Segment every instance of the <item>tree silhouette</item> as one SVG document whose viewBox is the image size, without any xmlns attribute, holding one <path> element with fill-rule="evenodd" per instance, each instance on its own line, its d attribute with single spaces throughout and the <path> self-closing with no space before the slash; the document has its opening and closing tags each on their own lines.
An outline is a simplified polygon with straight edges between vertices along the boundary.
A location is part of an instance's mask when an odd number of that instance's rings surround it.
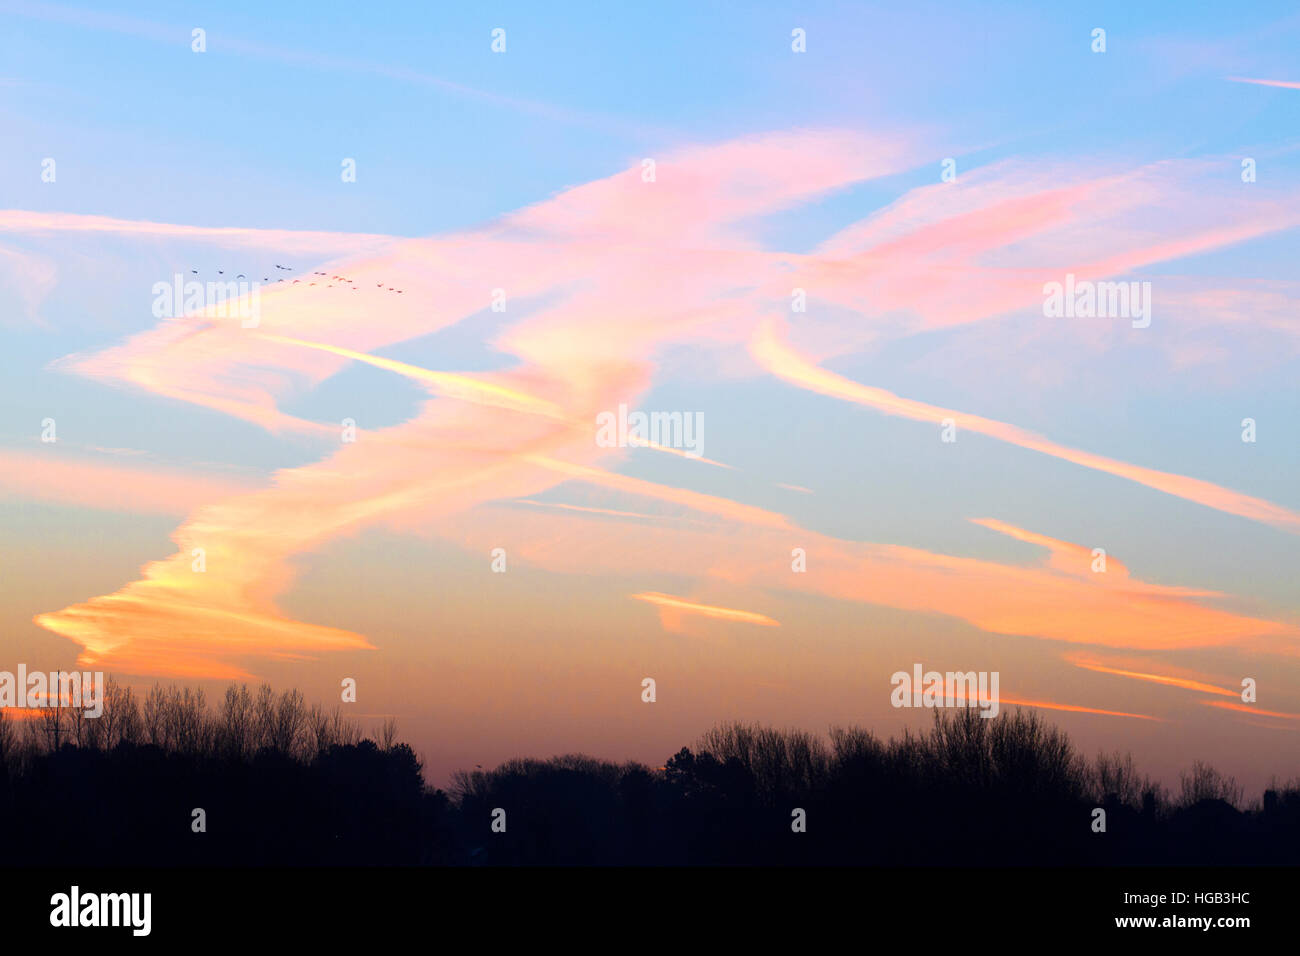
<svg viewBox="0 0 1300 956">
<path fill-rule="evenodd" d="M 804 731 L 731 723 L 714 728 L 655 768 L 573 754 L 546 759 L 520 758 L 454 775 L 449 794 L 426 785 L 420 761 L 388 717 L 372 739 L 336 708 L 307 707 L 300 692 L 231 685 L 213 710 L 200 690 L 156 685 L 141 698 L 110 679 L 99 719 L 56 706 L 20 722 L 0 711 L 0 860 L 161 865 L 530 864 L 826 864 L 830 865 L 1300 863 L 1300 780 L 1272 784 L 1261 801 L 1245 809 L 1238 783 L 1198 761 L 1183 775 L 1177 801 L 1137 771 L 1130 755 L 1114 753 L 1083 759 L 1066 735 L 1032 710 L 1019 707 L 987 720 L 971 709 L 937 710 L 930 728 L 885 740 L 860 727 L 833 727 L 825 739 Z M 192 832 L 191 810 L 205 809 L 208 832 Z M 1095 808 L 1106 810 L 1107 831 L 1097 834 L 1090 826 Z M 496 810 L 507 812 L 504 832 L 490 829 Z"/>
</svg>

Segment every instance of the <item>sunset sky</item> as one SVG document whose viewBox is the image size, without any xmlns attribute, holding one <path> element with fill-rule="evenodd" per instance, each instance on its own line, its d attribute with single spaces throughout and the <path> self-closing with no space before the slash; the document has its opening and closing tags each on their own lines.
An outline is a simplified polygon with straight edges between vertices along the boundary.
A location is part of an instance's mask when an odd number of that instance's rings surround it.
<svg viewBox="0 0 1300 956">
<path fill-rule="evenodd" d="M 929 723 L 929 712 L 890 707 L 890 674 L 913 669 L 999 671 L 1002 702 L 1039 705 L 1088 753 L 1120 749 L 1168 783 L 1198 758 L 1236 775 L 1253 796 L 1274 776 L 1295 776 L 1300 746 L 1300 15 L 1290 3 L 1172 5 L 1156 16 L 1125 4 L 755 4 L 742 18 L 725 5 L 375 5 L 131 4 L 129 12 L 0 0 L 0 405 L 0 669 L 101 669 L 134 686 L 268 681 L 331 705 L 348 676 L 359 686 L 348 713 L 368 726 L 392 714 L 439 785 L 457 768 L 573 751 L 658 764 L 718 721 L 738 719 L 817 731 L 854 722 L 885 736 Z M 1121 317 L 1046 317 L 1044 286 L 1067 278 L 1151 283 L 1150 326 Z M 156 283 L 220 278 L 262 282 L 257 326 L 201 313 L 155 316 Z M 620 408 L 700 415 L 702 452 L 599 445 L 595 419 Z M 1240 701 L 1245 677 L 1258 681 L 1258 702 Z M 657 702 L 641 702 L 643 678 L 657 681 Z"/>
</svg>

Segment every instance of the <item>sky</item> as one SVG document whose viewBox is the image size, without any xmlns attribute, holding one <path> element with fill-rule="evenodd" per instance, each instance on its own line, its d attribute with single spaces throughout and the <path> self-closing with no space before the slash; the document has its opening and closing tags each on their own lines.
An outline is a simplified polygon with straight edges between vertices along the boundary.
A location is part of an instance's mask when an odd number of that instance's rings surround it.
<svg viewBox="0 0 1300 956">
<path fill-rule="evenodd" d="M 457 768 L 576 751 L 657 765 L 717 722 L 739 720 L 814 730 L 855 723 L 885 736 L 929 725 L 928 710 L 891 706 L 891 675 L 900 670 L 998 671 L 1003 706 L 1037 705 L 1087 752 L 1123 750 L 1167 784 L 1198 759 L 1236 776 L 1250 794 L 1293 775 L 1300 745 L 1300 358 L 1300 14 L 1281 4 L 854 4 L 467 5 L 59 4 L 0 1 L 0 670 L 95 668 L 133 686 L 269 681 L 330 705 L 350 677 L 358 693 L 343 710 L 367 727 L 392 714 L 439 785 Z M 1132 282 L 1131 310 L 1051 309 L 1050 288 Z M 619 413 L 678 413 L 696 432 L 606 440 Z M 208 286 L 239 277 L 244 313 L 222 312 Z"/>
</svg>

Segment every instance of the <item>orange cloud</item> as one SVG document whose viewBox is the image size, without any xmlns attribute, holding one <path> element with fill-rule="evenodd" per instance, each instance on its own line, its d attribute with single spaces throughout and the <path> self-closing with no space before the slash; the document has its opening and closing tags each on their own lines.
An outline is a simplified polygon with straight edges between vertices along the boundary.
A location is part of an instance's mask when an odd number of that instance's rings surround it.
<svg viewBox="0 0 1300 956">
<path fill-rule="evenodd" d="M 613 575 L 680 576 L 769 591 L 786 591 L 952 617 L 991 633 L 1106 647 L 1154 650 L 1235 645 L 1277 653 L 1296 654 L 1297 631 L 1287 624 L 1243 615 L 1201 604 L 1209 592 L 1144 583 L 1131 578 L 1102 583 L 1103 575 L 1082 575 L 1053 566 L 1021 567 L 892 545 L 849 542 L 791 526 L 750 522 L 740 513 L 722 514 L 702 504 L 723 523 L 639 526 L 633 535 L 615 523 L 590 520 L 577 512 L 563 519 L 556 515 L 487 508 L 446 519 L 443 532 L 475 553 L 507 541 L 517 560 L 555 572 L 586 575 L 596 566 Z M 807 572 L 792 573 L 791 550 L 797 546 L 807 551 Z M 658 497 L 655 486 L 619 488 L 631 497 Z"/>
<path fill-rule="evenodd" d="M 969 519 L 973 523 L 1021 541 L 1042 547 L 1050 551 L 1049 566 L 1066 573 L 1081 576 L 1100 574 L 1091 570 L 1097 559 L 1091 550 L 1082 546 L 1025 530 L 996 519 Z M 1116 559 L 1107 556 L 1104 577 L 1095 577 L 1098 584 L 1126 580 L 1129 576 L 1128 568 Z"/>
<path fill-rule="evenodd" d="M 1203 705 L 1224 709 L 1231 710 L 1256 716 L 1262 716 L 1290 720 L 1300 720 L 1300 714 L 1267 710 L 1243 703 L 1233 703 L 1222 701 L 1203 701 Z"/>
<path fill-rule="evenodd" d="M 717 606 L 707 605 L 689 601 L 682 598 L 657 592 L 645 592 L 629 595 L 633 599 L 642 601 L 658 606 L 665 615 L 664 622 L 666 629 L 673 630 L 677 628 L 669 626 L 670 615 L 683 614 L 699 615 L 707 618 L 753 624 L 763 626 L 780 626 L 780 622 L 759 613 Z"/>
<path fill-rule="evenodd" d="M 61 361 L 61 369 L 320 440 L 320 460 L 277 472 L 269 487 L 230 496 L 218 489 L 172 535 L 178 550 L 114 592 L 36 617 L 38 624 L 81 643 L 85 659 L 129 673 L 243 675 L 259 659 L 369 648 L 365 636 L 290 619 L 275 604 L 293 583 L 296 560 L 366 526 L 441 534 L 476 549 L 509 541 L 526 562 L 588 574 L 594 569 L 679 574 L 952 616 L 992 632 L 1104 646 L 1153 648 L 1289 641 L 1291 629 L 1198 603 L 1207 593 L 1145 584 L 1117 571 L 1103 581 L 1077 571 L 1078 547 L 1021 531 L 1021 540 L 1049 548 L 1047 566 L 1022 568 L 897 546 L 842 541 L 797 528 L 783 515 L 728 498 L 624 476 L 600 466 L 626 453 L 594 445 L 594 416 L 649 392 L 665 354 L 689 354 L 736 375 L 753 373 L 743 346 L 790 381 L 920 421 L 951 415 L 962 426 L 1258 520 L 1292 527 L 1292 512 L 1209 484 L 1075 451 L 1001 423 L 910 401 L 833 376 L 783 345 L 770 325 L 753 333 L 765 299 L 810 276 L 815 291 L 840 305 L 861 306 L 883 289 L 900 309 L 914 299 L 921 321 L 937 324 L 948 300 L 973 299 L 962 320 L 989 317 L 1022 299 L 1042 270 L 989 269 L 975 259 L 1029 238 L 1047 242 L 1060 219 L 1138 210 L 1170 176 L 1114 177 L 1064 187 L 1012 186 L 1014 176 L 946 195 L 927 189 L 808 256 L 763 250 L 748 221 L 915 162 L 915 148 L 903 138 L 798 130 L 665 154 L 652 184 L 635 168 L 563 192 L 481 229 L 426 239 L 378 238 L 359 256 L 351 237 L 252 230 L 196 231 L 191 227 L 19 212 L 0 215 L 0 230 L 124 235 L 253 244 L 349 258 L 305 265 L 352 277 L 357 293 L 280 283 L 265 293 L 257 330 L 193 314 L 163 321 L 111 348 Z M 298 418 L 282 408 L 356 360 L 426 384 L 434 394 L 408 420 L 340 445 L 337 426 Z M 489 373 L 434 371 L 376 355 L 386 348 L 481 318 L 502 276 L 509 276 L 510 311 L 494 319 L 492 348 L 510 359 L 507 370 Z M 1188 232 L 1110 229 L 1096 242 L 1099 267 L 1142 261 L 1258 234 L 1294 213 L 1237 199 L 1223 225 Z M 489 503 L 536 495 L 570 482 L 691 513 L 697 520 L 629 525 L 573 510 L 495 513 Z M 976 196 L 946 243 L 940 225 L 913 236 L 920 221 L 950 218 L 936 209 Z M 808 549 L 809 573 L 791 574 L 790 550 Z M 915 296 L 935 287 L 935 260 L 950 279 L 939 297 Z M 828 351 L 842 347 L 846 331 L 832 326 Z M 206 572 L 191 570 L 195 548 L 205 549 Z M 926 258 L 924 269 L 906 269 L 905 257 Z M 984 526 L 1008 534 L 1012 528 L 987 518 Z M 1214 204 L 1204 211 L 1212 225 L 1223 209 Z M 376 296 L 380 284 L 406 294 Z"/>
<path fill-rule="evenodd" d="M 1183 677 L 1130 670 L 1105 665 L 1089 658 L 1066 656 L 1066 660 L 1074 666 L 1097 672 L 1157 683 L 1199 692 L 1234 697 L 1238 696 L 1237 692 L 1204 682 Z"/>
<path fill-rule="evenodd" d="M 1161 718 L 1148 715 L 1094 708 L 1085 706 L 1048 701 L 1026 699 L 999 694 L 998 699 L 1000 704 L 1029 707 L 1067 712 L 1084 713 L 1148 720 L 1163 722 Z M 954 698 L 957 703 L 975 706 L 982 702 L 977 699 L 969 698 L 959 692 Z"/>
<path fill-rule="evenodd" d="M 1083 706 L 1032 700 L 1026 700 L 1002 696 L 1001 703 L 1069 712 L 1086 713 L 1109 716 L 1113 716 L 1162 722 L 1161 718 L 1147 715 L 1094 708 Z"/>
</svg>

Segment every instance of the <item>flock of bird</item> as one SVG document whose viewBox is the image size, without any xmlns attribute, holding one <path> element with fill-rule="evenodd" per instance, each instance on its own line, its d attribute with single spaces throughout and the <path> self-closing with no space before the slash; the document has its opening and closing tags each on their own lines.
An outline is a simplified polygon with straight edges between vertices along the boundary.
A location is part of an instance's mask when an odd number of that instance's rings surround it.
<svg viewBox="0 0 1300 956">
<path fill-rule="evenodd" d="M 360 289 L 353 279 L 337 275 L 331 275 L 324 272 L 313 272 L 312 275 L 322 277 L 322 284 L 326 281 L 331 280 L 327 287 L 333 288 L 341 284 L 346 285 L 355 291 Z M 305 283 L 310 286 L 316 286 L 319 282 L 295 278 L 290 280 L 291 284 Z M 291 267 L 275 264 L 275 269 L 287 272 L 296 271 Z M 387 287 L 387 291 L 403 294 L 403 290 L 392 287 Z M 236 279 L 246 279 L 247 275 L 241 273 L 236 275 Z M 386 285 L 382 282 L 378 282 L 377 287 L 383 289 Z M 264 277 L 262 282 L 271 282 L 270 277 Z M 191 269 L 192 274 L 199 275 L 199 270 Z M 217 270 L 217 274 L 223 276 L 225 270 Z M 275 282 L 285 282 L 286 278 L 278 278 Z"/>
</svg>

